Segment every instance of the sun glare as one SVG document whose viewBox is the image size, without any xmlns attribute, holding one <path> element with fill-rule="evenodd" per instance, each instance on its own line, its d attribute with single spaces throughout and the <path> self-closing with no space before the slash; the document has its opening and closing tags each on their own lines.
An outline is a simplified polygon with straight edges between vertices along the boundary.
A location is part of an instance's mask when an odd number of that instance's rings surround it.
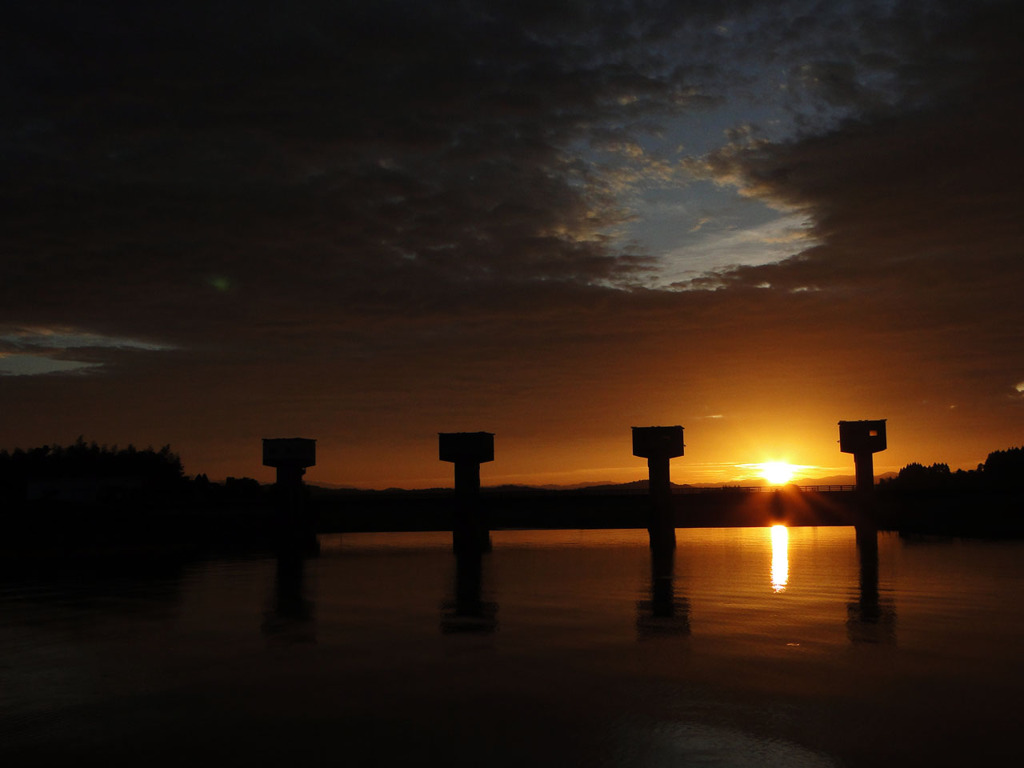
<svg viewBox="0 0 1024 768">
<path fill-rule="evenodd" d="M 795 466 L 785 462 L 766 462 L 759 465 L 760 467 L 761 476 L 769 483 L 773 485 L 784 485 L 791 481 L 797 469 Z"/>
</svg>

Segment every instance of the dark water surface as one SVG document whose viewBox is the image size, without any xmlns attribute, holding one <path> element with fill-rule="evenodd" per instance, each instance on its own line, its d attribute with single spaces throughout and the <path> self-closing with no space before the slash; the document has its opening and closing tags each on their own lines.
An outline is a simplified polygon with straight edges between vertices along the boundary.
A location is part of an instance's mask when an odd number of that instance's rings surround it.
<svg viewBox="0 0 1024 768">
<path fill-rule="evenodd" d="M 0 762 L 14 767 L 102 761 L 108 765 L 375 765 L 809 766 L 1016 765 L 1019 760 L 1024 684 L 1024 542 L 906 541 L 882 533 L 876 550 L 858 546 L 851 528 L 681 530 L 674 562 L 653 562 L 643 531 L 495 532 L 494 551 L 478 561 L 456 561 L 446 534 L 356 534 L 324 538 L 322 557 L 306 561 L 228 560 L 181 566 L 153 563 L 126 574 L 113 565 L 101 573 L 5 577 L 0 588 Z"/>
</svg>

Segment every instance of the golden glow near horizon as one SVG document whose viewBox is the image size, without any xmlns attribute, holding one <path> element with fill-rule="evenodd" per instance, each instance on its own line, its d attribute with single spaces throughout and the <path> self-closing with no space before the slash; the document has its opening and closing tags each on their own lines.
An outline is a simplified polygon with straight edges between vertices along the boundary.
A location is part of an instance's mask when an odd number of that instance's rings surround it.
<svg viewBox="0 0 1024 768">
<path fill-rule="evenodd" d="M 779 593 L 785 591 L 788 580 L 788 530 L 785 525 L 777 524 L 772 526 L 770 530 L 772 549 L 771 581 L 774 592 Z"/>
<path fill-rule="evenodd" d="M 791 481 L 798 468 L 788 462 L 774 461 L 772 462 L 764 462 L 758 465 L 761 476 L 772 485 L 784 485 Z"/>
</svg>

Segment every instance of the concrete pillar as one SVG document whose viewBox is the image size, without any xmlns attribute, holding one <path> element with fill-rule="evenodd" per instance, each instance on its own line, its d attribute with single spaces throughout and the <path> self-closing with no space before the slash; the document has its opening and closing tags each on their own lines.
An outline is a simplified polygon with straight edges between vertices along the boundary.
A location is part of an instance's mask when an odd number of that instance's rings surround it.
<svg viewBox="0 0 1024 768">
<path fill-rule="evenodd" d="M 683 426 L 632 427 L 633 456 L 648 458 L 650 506 L 648 525 L 651 548 L 657 550 L 672 549 L 676 546 L 674 513 L 670 477 L 669 459 L 684 455 Z"/>
<path fill-rule="evenodd" d="M 887 446 L 886 433 L 886 421 L 877 420 L 839 421 L 840 452 L 853 454 L 855 463 L 856 486 L 859 499 L 857 504 L 855 525 L 866 530 L 877 530 L 879 516 L 874 496 L 874 483 L 873 454 L 885 450 Z"/>
<path fill-rule="evenodd" d="M 453 547 L 457 553 L 470 553 L 474 551 L 490 551 L 489 521 L 480 501 L 480 464 L 494 460 L 493 433 L 483 432 L 468 433 L 439 433 L 439 457 L 441 461 L 454 463 L 455 487 L 455 498 L 453 522 Z"/>
<path fill-rule="evenodd" d="M 873 454 L 885 450 L 887 446 L 885 420 L 839 421 L 840 441 L 840 451 L 854 455 L 857 489 L 860 494 L 871 494 L 874 488 Z"/>
<path fill-rule="evenodd" d="M 873 453 L 865 451 L 854 453 L 856 484 L 858 493 L 865 494 L 873 493 L 874 487 Z"/>
<path fill-rule="evenodd" d="M 276 482 L 274 491 L 275 535 L 277 545 L 280 552 L 300 552 L 304 554 L 316 554 L 319 550 L 314 515 L 307 502 L 303 478 L 307 467 L 315 466 L 315 440 L 300 438 L 263 439 L 263 465 L 276 468 Z"/>
</svg>

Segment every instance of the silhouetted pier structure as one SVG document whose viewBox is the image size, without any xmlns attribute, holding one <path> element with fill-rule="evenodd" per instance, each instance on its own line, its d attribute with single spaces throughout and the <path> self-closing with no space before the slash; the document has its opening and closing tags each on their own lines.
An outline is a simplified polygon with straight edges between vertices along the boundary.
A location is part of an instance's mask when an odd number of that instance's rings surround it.
<svg viewBox="0 0 1024 768">
<path fill-rule="evenodd" d="M 633 455 L 648 460 L 651 508 L 648 527 L 651 549 L 672 549 L 676 546 L 675 531 L 675 519 L 670 479 L 670 459 L 684 455 L 683 426 L 632 427 Z"/>
<path fill-rule="evenodd" d="M 465 432 L 461 433 L 439 433 L 439 460 L 454 463 L 455 499 L 453 525 L 453 546 L 458 553 L 470 553 L 474 551 L 489 551 L 491 547 L 489 522 L 480 502 L 480 464 L 494 461 L 494 434 L 487 432 Z"/>
<path fill-rule="evenodd" d="M 307 468 L 316 465 L 315 452 L 316 440 L 303 438 L 274 438 L 263 440 L 263 465 L 276 468 L 275 501 L 275 513 L 277 520 L 277 544 L 281 551 L 315 554 L 319 549 L 316 533 L 316 526 L 311 507 L 306 502 L 306 494 L 302 479 Z"/>
<path fill-rule="evenodd" d="M 840 452 L 853 454 L 855 463 L 856 485 L 857 491 L 866 495 L 872 493 L 874 489 L 873 454 L 886 450 L 886 420 L 839 421 Z"/>
<path fill-rule="evenodd" d="M 494 434 L 489 432 L 438 433 L 439 460 L 454 463 L 454 495 L 432 491 L 320 491 L 315 501 L 320 527 L 314 525 L 313 505 L 308 503 L 302 480 L 306 467 L 315 465 L 315 441 L 299 438 L 264 440 L 264 463 L 279 470 L 276 492 L 279 545 L 307 552 L 316 550 L 316 532 L 451 530 L 455 553 L 491 550 L 491 529 L 647 528 L 651 550 L 674 550 L 677 528 L 755 526 L 784 522 L 788 525 L 856 525 L 859 534 L 870 536 L 894 517 L 892 494 L 873 499 L 873 453 L 886 448 L 885 420 L 840 422 L 841 450 L 855 455 L 860 492 L 847 485 L 765 487 L 724 486 L 716 488 L 675 487 L 671 485 L 670 460 L 685 453 L 683 426 L 632 427 L 632 453 L 648 460 L 649 478 L 646 494 L 638 485 L 594 489 L 554 490 L 507 487 L 481 490 L 480 464 L 494 460 Z"/>
<path fill-rule="evenodd" d="M 874 489 L 873 453 L 886 450 L 886 420 L 839 421 L 840 452 L 853 454 L 855 463 L 856 489 L 859 500 L 860 519 L 856 522 L 858 541 L 863 537 L 868 540 L 877 535 L 878 519 Z"/>
</svg>

